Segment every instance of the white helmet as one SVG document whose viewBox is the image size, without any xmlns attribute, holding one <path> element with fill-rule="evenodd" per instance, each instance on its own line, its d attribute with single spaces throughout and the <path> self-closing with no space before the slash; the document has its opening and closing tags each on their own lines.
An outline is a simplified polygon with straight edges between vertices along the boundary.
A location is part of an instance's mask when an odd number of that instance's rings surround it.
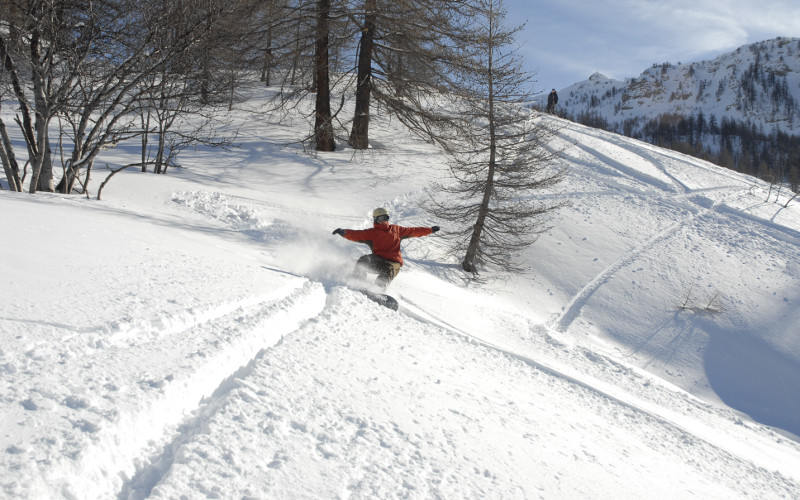
<svg viewBox="0 0 800 500">
<path fill-rule="evenodd" d="M 378 223 L 387 222 L 389 219 L 389 213 L 387 209 L 382 207 L 378 207 L 373 212 L 373 218 L 374 222 Z"/>
</svg>

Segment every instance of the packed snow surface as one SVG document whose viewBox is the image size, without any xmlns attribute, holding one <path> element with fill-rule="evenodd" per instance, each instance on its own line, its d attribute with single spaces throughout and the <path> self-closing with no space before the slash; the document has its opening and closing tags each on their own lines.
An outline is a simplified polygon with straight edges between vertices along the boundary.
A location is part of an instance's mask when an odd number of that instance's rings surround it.
<svg viewBox="0 0 800 500">
<path fill-rule="evenodd" d="M 0 193 L 5 222 L 0 269 L 0 496 L 4 498 L 726 498 L 800 498 L 800 203 L 756 180 L 677 153 L 549 117 L 561 128 L 555 146 L 562 149 L 567 180 L 555 189 L 534 196 L 569 204 L 552 215 L 551 228 L 519 258 L 530 270 L 520 275 L 484 273 L 480 282 L 468 280 L 443 244 L 448 228 L 419 208 L 433 181 L 447 178 L 446 158 L 384 116 L 373 117 L 371 150 L 310 154 L 295 142 L 309 132 L 300 116 L 279 123 L 259 110 L 261 90 L 232 114 L 240 147 L 229 152 L 202 149 L 184 153 L 183 167 L 160 176 L 131 171 L 115 175 L 99 201 L 77 195 Z M 443 225 L 441 233 L 404 242 L 405 267 L 388 290 L 401 302 L 397 313 L 374 303 L 347 283 L 354 260 L 367 249 L 331 234 L 333 228 L 367 228 L 374 207 L 387 206 L 395 223 L 412 226 Z M 126 164 L 136 145 L 106 152 L 100 163 Z M 106 174 L 98 167 L 92 187 Z"/>
</svg>

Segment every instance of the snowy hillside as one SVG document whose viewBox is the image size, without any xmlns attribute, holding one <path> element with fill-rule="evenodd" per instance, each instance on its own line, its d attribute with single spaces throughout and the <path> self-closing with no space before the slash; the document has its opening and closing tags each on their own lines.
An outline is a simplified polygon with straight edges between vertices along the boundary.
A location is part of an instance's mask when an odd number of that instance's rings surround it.
<svg viewBox="0 0 800 500">
<path fill-rule="evenodd" d="M 587 113 L 595 114 L 609 123 L 609 128 L 620 132 L 632 126 L 631 120 L 652 119 L 664 114 L 692 116 L 702 113 L 707 121 L 713 115 L 718 125 L 724 118 L 753 124 L 768 134 L 779 131 L 796 135 L 800 129 L 800 38 L 779 38 L 744 46 L 711 60 L 684 64 L 659 64 L 647 69 L 639 77 L 620 81 L 596 74 L 559 92 L 559 109 L 573 119 Z"/>
<path fill-rule="evenodd" d="M 438 151 L 400 129 L 397 120 L 375 117 L 372 150 L 310 155 L 293 143 L 309 129 L 299 116 L 279 122 L 258 111 L 263 90 L 254 90 L 254 99 L 233 114 L 241 147 L 231 152 L 204 150 L 184 153 L 183 166 L 164 176 L 129 171 L 118 174 L 103 191 L 103 201 L 63 195 L 0 193 L 0 208 L 6 216 L 0 266 L 0 451 L 0 498 L 683 498 L 798 498 L 800 483 L 800 203 L 769 199 L 765 184 L 696 159 L 558 119 L 568 179 L 553 192 L 537 194 L 571 202 L 552 218 L 553 228 L 521 257 L 531 270 L 524 276 L 491 275 L 484 285 L 466 282 L 455 258 L 445 255 L 440 234 L 409 240 L 404 245 L 405 266 L 389 290 L 401 302 L 398 313 L 379 306 L 347 285 L 346 277 L 365 248 L 330 234 L 335 227 L 367 228 L 373 207 L 387 206 L 396 224 L 428 226 L 439 223 L 417 207 L 431 182 L 446 177 L 446 164 Z M 136 148 L 107 151 L 102 163 L 125 164 Z"/>
</svg>

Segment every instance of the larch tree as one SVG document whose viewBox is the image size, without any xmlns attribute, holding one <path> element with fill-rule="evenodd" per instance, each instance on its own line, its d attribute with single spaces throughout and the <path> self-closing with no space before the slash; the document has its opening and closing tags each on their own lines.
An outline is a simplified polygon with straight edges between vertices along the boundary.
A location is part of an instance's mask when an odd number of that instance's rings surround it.
<svg viewBox="0 0 800 500">
<path fill-rule="evenodd" d="M 286 110 L 302 105 L 304 97 L 309 93 L 315 93 L 312 134 L 303 141 L 313 141 L 317 151 L 331 150 L 333 146 L 334 127 L 346 96 L 351 90 L 355 96 L 354 111 L 347 142 L 355 149 L 368 149 L 371 107 L 378 104 L 423 136 L 428 136 L 425 114 L 431 114 L 419 101 L 419 97 L 440 86 L 439 81 L 445 81 L 447 45 L 457 27 L 466 0 L 295 0 L 282 10 L 275 7 L 286 0 L 274 0 L 265 6 L 263 16 L 268 49 L 260 52 L 264 61 L 269 60 L 270 75 L 279 75 L 280 81 L 272 76 L 271 81 L 282 88 L 276 96 L 276 107 Z M 333 88 L 340 94 L 339 109 L 334 111 L 331 105 Z"/>
<path fill-rule="evenodd" d="M 353 18 L 359 34 L 355 86 L 355 110 L 348 143 L 355 149 L 369 148 L 370 109 L 373 101 L 401 120 L 413 130 L 429 137 L 426 121 L 433 116 L 430 109 L 426 109 L 424 95 L 446 87 L 449 79 L 447 58 L 452 54 L 449 45 L 455 36 L 463 32 L 460 25 L 467 3 L 463 0 L 363 0 L 361 15 Z"/>
<path fill-rule="evenodd" d="M 227 1 L 222 9 L 219 3 L 202 1 L 199 5 L 176 12 L 167 11 L 171 24 L 179 26 L 195 26 L 201 36 L 181 53 L 177 54 L 167 63 L 161 65 L 139 84 L 140 92 L 137 97 L 141 126 L 141 169 L 145 172 L 150 164 L 156 174 L 166 173 L 169 167 L 177 164 L 176 157 L 188 147 L 200 145 L 222 148 L 228 147 L 232 142 L 232 138 L 219 135 L 216 126 L 224 120 L 219 112 L 226 103 L 229 112 L 237 101 L 236 92 L 241 83 L 243 70 L 247 65 L 256 43 L 252 22 L 257 6 L 254 1 L 234 0 Z M 187 35 L 180 29 L 161 29 L 159 45 L 169 47 L 181 46 Z M 169 9 L 175 2 L 167 2 L 163 4 Z M 154 15 L 164 11 L 153 11 Z"/>
<path fill-rule="evenodd" d="M 460 47 L 461 55 L 452 68 L 454 97 L 448 106 L 455 107 L 450 135 L 440 135 L 440 140 L 449 155 L 451 179 L 435 186 L 429 209 L 437 217 L 452 223 L 451 242 L 454 253 L 460 256 L 462 270 L 475 274 L 479 269 L 490 267 L 507 271 L 520 271 L 513 258 L 517 253 L 533 243 L 545 228 L 545 215 L 560 205 L 537 198 L 537 192 L 553 186 L 562 179 L 564 171 L 555 164 L 560 153 L 549 146 L 555 134 L 551 119 L 534 115 L 526 106 L 532 99 L 532 78 L 522 67 L 522 61 L 513 47 L 515 36 L 522 27 L 508 28 L 503 24 L 505 15 L 501 0 L 475 0 L 470 38 Z"/>
<path fill-rule="evenodd" d="M 332 151 L 336 148 L 334 122 L 336 115 L 331 106 L 331 90 L 348 70 L 337 67 L 336 55 L 345 50 L 348 40 L 347 32 L 350 16 L 342 0 L 274 0 L 266 5 L 261 17 L 261 26 L 258 31 L 264 37 L 267 48 L 260 51 L 260 58 L 262 62 L 262 82 L 280 87 L 273 100 L 274 108 L 286 111 L 299 108 L 303 109 L 309 94 L 314 94 L 314 107 L 307 115 L 312 125 L 312 132 L 303 139 L 303 143 L 311 143 L 316 151 Z"/>
</svg>

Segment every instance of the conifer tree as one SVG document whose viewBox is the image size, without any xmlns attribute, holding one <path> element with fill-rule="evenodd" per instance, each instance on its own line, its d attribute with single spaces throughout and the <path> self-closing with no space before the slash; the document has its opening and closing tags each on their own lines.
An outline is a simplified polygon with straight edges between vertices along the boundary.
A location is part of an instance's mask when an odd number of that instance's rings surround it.
<svg viewBox="0 0 800 500">
<path fill-rule="evenodd" d="M 459 37 L 468 35 L 460 24 L 470 3 L 463 0 L 363 0 L 359 7 L 360 15 L 353 18 L 358 30 L 358 38 L 355 85 L 356 102 L 349 142 L 355 149 L 366 149 L 369 145 L 370 108 L 373 102 L 381 105 L 415 131 L 429 136 L 425 121 L 431 118 L 424 104 L 418 102 L 420 95 L 448 87 L 452 66 L 448 58 L 453 57 L 452 46 Z"/>
<path fill-rule="evenodd" d="M 552 186 L 561 180 L 564 172 L 553 165 L 558 152 L 546 146 L 553 136 L 552 119 L 541 117 L 537 120 L 525 106 L 531 99 L 532 77 L 521 68 L 521 60 L 513 48 L 514 36 L 522 27 L 505 28 L 502 0 L 475 0 L 472 14 L 471 43 L 463 46 L 455 74 L 459 74 L 456 104 L 461 107 L 452 114 L 457 120 L 451 134 L 443 141 L 450 156 L 452 179 L 435 187 L 436 199 L 432 200 L 429 208 L 434 215 L 450 222 L 454 228 L 453 249 L 461 258 L 461 267 L 471 274 L 489 266 L 508 271 L 520 270 L 514 263 L 515 254 L 534 242 L 544 229 L 543 216 L 558 205 L 535 199 L 536 191 Z"/>
</svg>

